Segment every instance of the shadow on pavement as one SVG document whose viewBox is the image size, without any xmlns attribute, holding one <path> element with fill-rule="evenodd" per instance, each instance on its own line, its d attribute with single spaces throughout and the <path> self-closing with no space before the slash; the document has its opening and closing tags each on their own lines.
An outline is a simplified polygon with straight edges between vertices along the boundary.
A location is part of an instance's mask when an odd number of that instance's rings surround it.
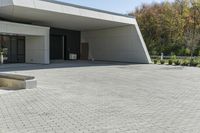
<svg viewBox="0 0 200 133">
<path fill-rule="evenodd" d="M 65 62 L 57 63 L 52 63 L 47 65 L 41 64 L 6 64 L 0 65 L 0 72 L 4 72 L 17 71 L 34 70 L 41 69 L 49 69 L 62 68 L 66 68 L 81 67 L 85 67 L 102 66 L 106 66 L 123 65 L 123 66 L 130 65 L 134 65 L 134 63 L 129 63 L 113 62 L 97 61 L 63 61 Z"/>
</svg>

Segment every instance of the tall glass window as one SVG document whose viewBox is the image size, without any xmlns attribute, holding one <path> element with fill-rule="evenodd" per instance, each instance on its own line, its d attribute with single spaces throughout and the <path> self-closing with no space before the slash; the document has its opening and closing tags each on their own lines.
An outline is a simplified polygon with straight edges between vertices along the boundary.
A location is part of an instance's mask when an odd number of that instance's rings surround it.
<svg viewBox="0 0 200 133">
<path fill-rule="evenodd" d="M 13 36 L 4 35 L 0 35 L 0 48 L 3 49 L 4 53 L 4 59 L 5 63 L 24 63 L 25 61 L 25 37 Z"/>
</svg>

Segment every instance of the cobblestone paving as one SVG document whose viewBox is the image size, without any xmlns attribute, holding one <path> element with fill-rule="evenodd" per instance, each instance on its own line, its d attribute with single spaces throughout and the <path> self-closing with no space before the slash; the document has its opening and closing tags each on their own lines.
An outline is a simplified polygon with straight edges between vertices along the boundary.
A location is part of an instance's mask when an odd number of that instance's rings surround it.
<svg viewBox="0 0 200 133">
<path fill-rule="evenodd" d="M 200 68 L 175 67 L 154 65 L 135 65 L 97 62 L 93 63 L 89 62 L 68 62 L 60 64 L 52 64 L 48 66 L 44 65 L 18 65 L 13 65 L 13 67 L 0 66 L 0 71 L 30 75 L 36 76 L 38 80 L 38 88 L 30 90 L 22 90 L 0 95 L 0 133 L 200 133 Z"/>
</svg>

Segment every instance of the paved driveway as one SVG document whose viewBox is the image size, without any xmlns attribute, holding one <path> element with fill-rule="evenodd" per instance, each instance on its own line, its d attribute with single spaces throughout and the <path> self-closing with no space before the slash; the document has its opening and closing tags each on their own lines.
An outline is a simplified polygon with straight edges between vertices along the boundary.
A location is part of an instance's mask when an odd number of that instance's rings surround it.
<svg viewBox="0 0 200 133">
<path fill-rule="evenodd" d="M 36 76 L 38 80 L 38 88 L 31 90 L 22 90 L 0 95 L 0 132 L 5 133 L 200 133 L 200 68 L 160 66 L 161 65 L 137 65 L 99 62 L 66 62 L 66 63 L 46 65 L 26 65 L 22 64 L 5 66 L 0 67 L 0 72 L 9 72 Z"/>
</svg>

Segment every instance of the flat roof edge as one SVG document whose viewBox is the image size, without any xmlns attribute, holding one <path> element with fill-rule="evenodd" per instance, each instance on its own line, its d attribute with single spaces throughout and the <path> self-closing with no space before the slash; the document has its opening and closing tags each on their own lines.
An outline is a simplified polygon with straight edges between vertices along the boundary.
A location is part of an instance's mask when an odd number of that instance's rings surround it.
<svg viewBox="0 0 200 133">
<path fill-rule="evenodd" d="M 30 24 L 23 23 L 10 21 L 4 20 L 0 20 L 0 23 L 4 23 L 15 24 L 19 25 L 30 26 L 40 28 L 46 29 L 50 29 L 50 27 L 46 26 L 42 26 L 38 25 Z"/>
<path fill-rule="evenodd" d="M 99 12 L 103 13 L 107 13 L 108 14 L 120 16 L 130 18 L 136 18 L 133 16 L 131 16 L 124 14 L 117 13 L 103 10 L 93 8 L 84 6 L 77 5 L 69 3 L 59 1 L 55 0 L 39 0 L 41 1 L 50 2 L 51 3 L 63 5 L 74 7 L 79 8 L 90 10 Z"/>
</svg>

